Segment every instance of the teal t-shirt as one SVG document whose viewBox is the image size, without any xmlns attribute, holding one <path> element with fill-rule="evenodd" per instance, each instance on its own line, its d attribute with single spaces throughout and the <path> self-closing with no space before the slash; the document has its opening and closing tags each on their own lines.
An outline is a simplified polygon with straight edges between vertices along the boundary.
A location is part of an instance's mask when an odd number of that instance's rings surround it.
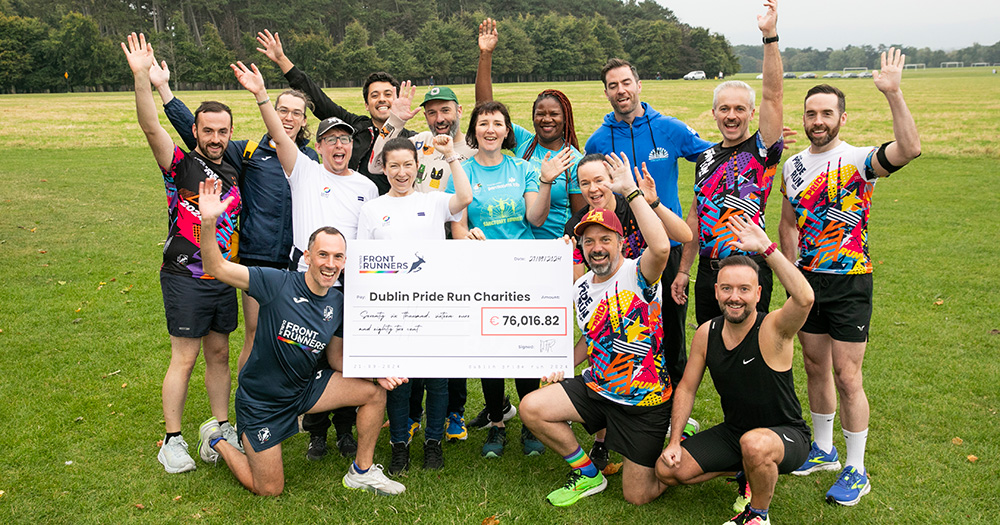
<svg viewBox="0 0 1000 525">
<path fill-rule="evenodd" d="M 495 166 L 481 166 L 473 157 L 461 164 L 469 178 L 473 191 L 473 201 L 468 207 L 468 228 L 480 227 L 487 239 L 534 239 L 527 217 L 524 194 L 528 192 L 538 192 L 538 170 L 531 162 L 505 155 L 501 163 Z M 453 181 L 449 180 L 446 192 L 455 193 Z"/>
<path fill-rule="evenodd" d="M 581 194 L 577 177 L 577 164 L 584 155 L 574 147 L 570 146 L 573 157 L 573 164 L 569 170 L 559 175 L 555 180 L 551 189 L 550 210 L 544 224 L 540 227 L 531 226 L 535 239 L 552 239 L 562 237 L 566 223 L 570 218 L 572 214 L 570 207 L 570 194 Z M 523 158 L 535 135 L 527 129 L 515 124 L 513 128 L 516 142 L 515 154 L 516 158 Z M 529 160 L 540 176 L 541 163 L 547 154 L 554 156 L 559 152 L 536 145 Z"/>
</svg>

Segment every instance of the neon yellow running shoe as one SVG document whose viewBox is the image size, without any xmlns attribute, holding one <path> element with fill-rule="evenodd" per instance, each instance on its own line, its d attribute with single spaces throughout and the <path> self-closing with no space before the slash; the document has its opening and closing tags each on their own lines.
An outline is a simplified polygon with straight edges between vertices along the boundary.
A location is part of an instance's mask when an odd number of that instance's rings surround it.
<svg viewBox="0 0 1000 525">
<path fill-rule="evenodd" d="M 596 477 L 590 477 L 584 476 L 578 469 L 573 469 L 570 473 L 566 484 L 562 487 L 548 494 L 547 499 L 550 504 L 561 507 L 570 506 L 582 498 L 602 492 L 607 487 L 607 481 L 603 474 L 599 472 Z"/>
</svg>

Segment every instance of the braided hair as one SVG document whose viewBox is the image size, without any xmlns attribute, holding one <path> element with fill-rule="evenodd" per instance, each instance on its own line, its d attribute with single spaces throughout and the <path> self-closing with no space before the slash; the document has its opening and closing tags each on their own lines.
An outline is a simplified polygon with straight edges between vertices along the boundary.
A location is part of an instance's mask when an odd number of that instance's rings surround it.
<svg viewBox="0 0 1000 525">
<path fill-rule="evenodd" d="M 579 145 L 575 128 L 571 103 L 564 93 L 558 90 L 550 89 L 546 89 L 539 94 L 533 104 L 532 111 L 533 116 L 539 102 L 547 98 L 552 98 L 558 102 L 563 112 L 563 123 L 564 127 L 563 136 L 565 143 L 579 150 Z M 530 159 L 536 147 L 539 143 L 538 138 L 536 133 L 532 141 L 526 149 L 523 158 L 526 160 Z"/>
</svg>

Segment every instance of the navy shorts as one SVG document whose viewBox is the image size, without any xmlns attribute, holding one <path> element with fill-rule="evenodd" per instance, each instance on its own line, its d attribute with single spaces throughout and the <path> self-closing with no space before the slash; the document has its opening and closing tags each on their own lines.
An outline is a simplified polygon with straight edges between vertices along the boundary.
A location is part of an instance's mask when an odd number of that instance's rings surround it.
<svg viewBox="0 0 1000 525">
<path fill-rule="evenodd" d="M 736 472 L 744 469 L 740 440 L 744 432 L 726 423 L 722 423 L 692 436 L 681 442 L 681 446 L 688 451 L 705 473 L 724 472 Z M 793 425 L 766 427 L 779 436 L 784 446 L 784 456 L 779 465 L 779 474 L 787 474 L 800 467 L 807 459 L 811 444 L 811 439 L 808 431 Z"/>
<path fill-rule="evenodd" d="M 160 280 L 168 331 L 172 337 L 199 338 L 206 336 L 210 331 L 222 334 L 228 334 L 236 329 L 238 322 L 238 304 L 236 290 L 231 286 L 215 279 L 199 279 L 160 271 Z"/>
<path fill-rule="evenodd" d="M 605 442 L 608 449 L 616 451 L 631 461 L 646 467 L 653 468 L 664 447 L 665 438 L 670 421 L 672 403 L 670 401 L 654 406 L 634 406 L 620 404 L 605 398 L 587 386 L 582 376 L 577 376 L 559 383 L 564 389 L 583 421 L 584 427 L 590 435 L 606 427 L 607 431 Z"/>
<path fill-rule="evenodd" d="M 834 340 L 846 342 L 867 342 L 872 312 L 873 282 L 872 274 L 841 275 L 816 273 L 804 271 L 803 274 L 815 292 L 815 301 L 807 319 L 801 330 L 813 334 L 829 334 Z"/>
<path fill-rule="evenodd" d="M 239 386 L 235 396 L 235 406 L 239 432 L 245 436 L 255 452 L 260 452 L 279 444 L 286 439 L 298 433 L 298 416 L 310 410 L 319 400 L 334 374 L 333 370 L 326 369 L 316 371 L 297 399 L 289 404 L 278 406 L 269 403 L 256 401 Z"/>
</svg>

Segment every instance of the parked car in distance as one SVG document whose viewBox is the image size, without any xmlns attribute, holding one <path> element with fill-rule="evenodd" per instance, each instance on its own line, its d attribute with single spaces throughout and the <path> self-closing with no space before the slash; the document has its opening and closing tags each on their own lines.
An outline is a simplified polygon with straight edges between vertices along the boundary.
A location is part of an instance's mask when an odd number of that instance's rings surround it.
<svg viewBox="0 0 1000 525">
<path fill-rule="evenodd" d="M 798 78 L 803 79 L 812 78 L 816 78 L 816 77 L 815 73 L 807 72 L 809 73 L 804 73 L 799 76 Z"/>
<path fill-rule="evenodd" d="M 859 75 L 856 73 L 847 73 L 843 75 L 842 78 L 859 78 Z"/>
<path fill-rule="evenodd" d="M 787 72 L 783 74 L 783 78 L 789 79 L 793 79 L 797 78 L 796 74 L 792 72 Z"/>
<path fill-rule="evenodd" d="M 841 78 L 841 74 L 837 72 L 830 72 L 823 75 L 822 78 Z"/>
<path fill-rule="evenodd" d="M 867 71 L 859 74 L 859 78 L 872 78 L 873 74 L 869 71 Z"/>
<path fill-rule="evenodd" d="M 685 80 L 703 80 L 707 78 L 705 72 L 700 70 L 692 71 L 682 77 Z"/>
</svg>

